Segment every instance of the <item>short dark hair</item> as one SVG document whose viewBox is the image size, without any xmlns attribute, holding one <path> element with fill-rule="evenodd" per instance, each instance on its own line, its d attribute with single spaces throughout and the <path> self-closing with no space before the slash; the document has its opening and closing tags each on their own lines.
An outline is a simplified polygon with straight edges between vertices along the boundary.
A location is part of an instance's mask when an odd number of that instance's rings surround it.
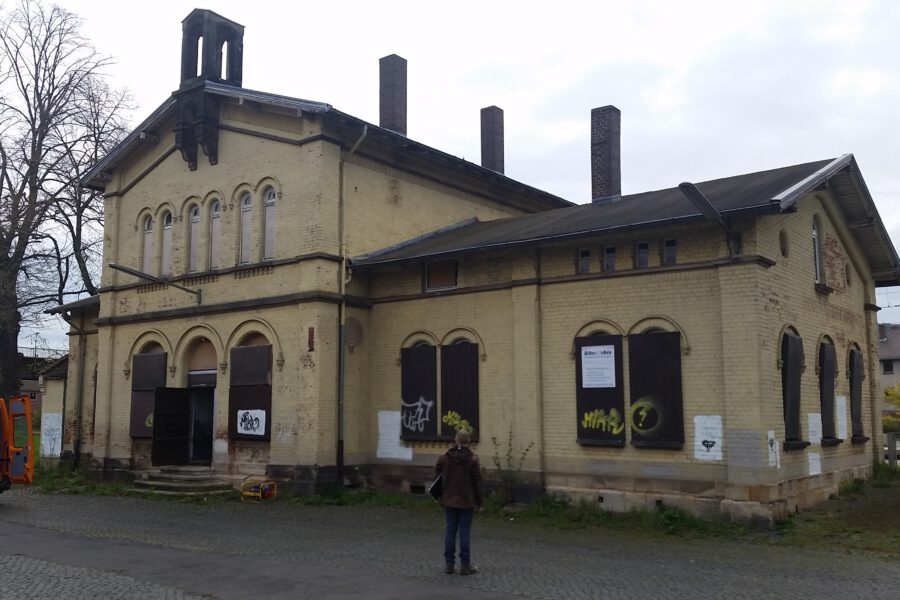
<svg viewBox="0 0 900 600">
<path fill-rule="evenodd" d="M 471 440 L 471 436 L 470 432 L 464 429 L 457 430 L 455 437 L 455 443 L 460 446 L 467 446 Z"/>
</svg>

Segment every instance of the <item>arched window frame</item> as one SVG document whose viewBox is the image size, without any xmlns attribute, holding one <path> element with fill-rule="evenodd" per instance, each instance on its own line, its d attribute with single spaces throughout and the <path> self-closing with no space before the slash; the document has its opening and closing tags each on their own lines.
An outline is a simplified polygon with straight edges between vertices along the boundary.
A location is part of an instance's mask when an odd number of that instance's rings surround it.
<svg viewBox="0 0 900 600">
<path fill-rule="evenodd" d="M 253 201 L 252 196 L 248 191 L 240 195 L 239 208 L 240 214 L 239 237 L 239 264 L 249 264 L 252 260 L 253 249 L 252 240 L 253 206 Z"/>
<path fill-rule="evenodd" d="M 209 246 L 208 269 L 213 270 L 219 268 L 220 264 L 221 232 L 221 201 L 215 198 L 210 204 L 209 213 Z"/>
<path fill-rule="evenodd" d="M 276 222 L 276 204 L 277 194 L 274 188 L 268 186 L 263 193 L 264 204 L 263 227 L 263 237 L 264 243 L 263 260 L 273 260 L 275 256 Z"/>
<path fill-rule="evenodd" d="M 188 272 L 193 273 L 199 271 L 200 233 L 200 208 L 198 204 L 193 204 L 188 208 L 189 221 L 187 229 L 188 245 Z"/>
<path fill-rule="evenodd" d="M 783 411 L 785 430 L 784 450 L 799 450 L 809 446 L 811 442 L 803 440 L 803 435 L 801 415 L 801 385 L 804 362 L 804 356 L 802 338 L 797 330 L 790 326 L 783 328 L 779 345 L 780 351 L 778 364 L 781 371 Z"/>
<path fill-rule="evenodd" d="M 142 222 L 142 233 L 143 237 L 142 252 L 142 272 L 150 274 L 152 270 L 153 258 L 153 219 L 152 215 L 146 215 Z"/>
<path fill-rule="evenodd" d="M 815 284 L 821 285 L 825 285 L 825 280 L 822 261 L 821 230 L 821 221 L 817 215 L 813 217 L 812 226 L 812 246 L 813 258 L 814 280 Z"/>
<path fill-rule="evenodd" d="M 161 262 L 160 273 L 162 277 L 169 277 L 172 273 L 172 234 L 174 218 L 172 212 L 166 210 L 163 214 L 160 220 L 162 224 Z"/>
</svg>

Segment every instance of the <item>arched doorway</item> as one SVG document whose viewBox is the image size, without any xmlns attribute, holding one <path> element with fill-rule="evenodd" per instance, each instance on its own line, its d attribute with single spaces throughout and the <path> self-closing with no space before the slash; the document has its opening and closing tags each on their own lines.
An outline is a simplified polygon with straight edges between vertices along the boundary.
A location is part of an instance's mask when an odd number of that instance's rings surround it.
<svg viewBox="0 0 900 600">
<path fill-rule="evenodd" d="M 206 465 L 211 464 L 214 427 L 214 399 L 217 376 L 217 356 L 214 346 L 207 338 L 198 338 L 186 353 L 187 388 L 157 388 L 155 402 L 152 455 L 153 465 Z"/>
</svg>

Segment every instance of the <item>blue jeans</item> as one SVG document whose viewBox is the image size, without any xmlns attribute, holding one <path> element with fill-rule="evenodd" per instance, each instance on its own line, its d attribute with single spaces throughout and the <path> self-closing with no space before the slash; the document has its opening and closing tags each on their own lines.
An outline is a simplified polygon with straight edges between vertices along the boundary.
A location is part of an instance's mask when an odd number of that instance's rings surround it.
<svg viewBox="0 0 900 600">
<path fill-rule="evenodd" d="M 445 537 L 445 563 L 451 565 L 455 563 L 456 540 L 458 530 L 460 546 L 459 558 L 462 565 L 470 565 L 470 533 L 474 510 L 470 508 L 466 509 L 451 508 L 445 507 L 446 532 Z"/>
</svg>

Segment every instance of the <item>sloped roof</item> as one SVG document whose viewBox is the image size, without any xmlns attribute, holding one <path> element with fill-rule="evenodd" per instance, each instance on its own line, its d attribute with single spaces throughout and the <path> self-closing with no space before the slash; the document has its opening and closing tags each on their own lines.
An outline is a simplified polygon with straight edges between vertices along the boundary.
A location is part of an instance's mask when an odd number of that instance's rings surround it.
<svg viewBox="0 0 900 600">
<path fill-rule="evenodd" d="M 197 84 L 207 93 L 244 102 L 251 102 L 295 111 L 298 116 L 305 113 L 329 116 L 342 122 L 368 128 L 370 138 L 376 139 L 408 155 L 419 155 L 427 157 L 436 163 L 455 167 L 462 173 L 473 176 L 490 183 L 507 192 L 536 203 L 543 210 L 573 205 L 572 202 L 505 176 L 505 175 L 415 141 L 403 135 L 370 123 L 337 110 L 330 104 L 252 90 L 224 83 L 205 80 Z M 175 92 L 102 159 L 88 170 L 79 183 L 86 187 L 102 191 L 109 180 L 109 174 L 147 139 L 154 139 L 161 124 L 175 112 L 179 91 Z"/>
<path fill-rule="evenodd" d="M 51 364 L 40 373 L 45 379 L 63 379 L 67 377 L 68 363 L 68 355 L 66 355 Z"/>
<path fill-rule="evenodd" d="M 65 304 L 51 308 L 45 311 L 48 314 L 58 314 L 64 312 L 77 312 L 94 310 L 98 310 L 100 305 L 100 300 L 99 295 L 88 296 L 88 297 Z"/>
<path fill-rule="evenodd" d="M 410 241 L 354 258 L 351 262 L 354 267 L 362 268 L 393 263 L 427 260 L 493 249 L 582 238 L 599 234 L 678 223 L 700 222 L 706 219 L 677 187 L 630 195 L 611 202 L 586 204 L 518 217 L 469 224 L 419 237 Z M 696 185 L 724 217 L 787 211 L 804 194 L 826 182 L 835 182 L 831 189 L 844 210 L 854 234 L 867 256 L 878 284 L 897 285 L 900 260 L 878 216 L 852 155 L 702 182 Z"/>
</svg>

